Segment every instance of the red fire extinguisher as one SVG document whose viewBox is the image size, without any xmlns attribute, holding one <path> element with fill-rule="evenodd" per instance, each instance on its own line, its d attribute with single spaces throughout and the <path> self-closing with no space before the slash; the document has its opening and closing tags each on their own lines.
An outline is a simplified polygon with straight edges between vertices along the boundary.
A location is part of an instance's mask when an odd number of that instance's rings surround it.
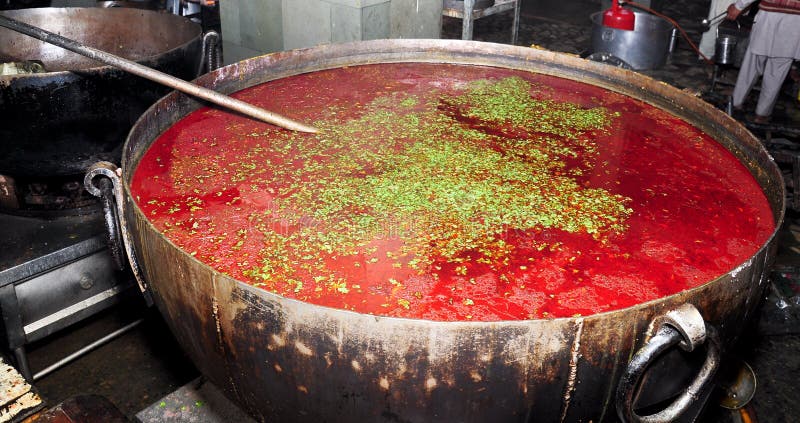
<svg viewBox="0 0 800 423">
<path fill-rule="evenodd" d="M 612 7 L 607 10 L 603 13 L 603 18 L 602 25 L 608 27 L 623 30 L 634 30 L 635 16 L 633 12 L 620 6 L 619 0 L 612 0 Z"/>
</svg>

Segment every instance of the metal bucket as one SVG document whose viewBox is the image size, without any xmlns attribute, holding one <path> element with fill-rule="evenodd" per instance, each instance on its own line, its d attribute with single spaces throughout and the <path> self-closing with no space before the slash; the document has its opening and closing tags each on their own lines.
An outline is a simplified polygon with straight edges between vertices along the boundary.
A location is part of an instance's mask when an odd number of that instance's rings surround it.
<svg viewBox="0 0 800 423">
<path fill-rule="evenodd" d="M 731 52 L 732 56 L 730 66 L 736 68 L 741 67 L 742 61 L 749 46 L 751 29 L 734 22 L 726 20 L 722 22 L 717 30 L 717 38 L 725 36 L 734 38 L 736 41 L 735 47 L 731 48 Z"/>
<path fill-rule="evenodd" d="M 602 25 L 602 12 L 591 14 L 593 28 L 592 33 L 592 52 L 597 53 L 606 53 L 614 56 L 629 64 L 633 70 L 643 70 L 659 68 L 665 64 L 669 52 L 670 40 L 673 27 L 669 22 L 657 16 L 637 11 L 634 11 L 635 17 L 635 26 L 633 31 L 610 28 Z"/>
<path fill-rule="evenodd" d="M 731 65 L 735 63 L 736 57 L 736 51 L 738 40 L 736 36 L 727 34 L 724 34 L 717 37 L 716 42 L 714 59 L 717 65 Z"/>
</svg>

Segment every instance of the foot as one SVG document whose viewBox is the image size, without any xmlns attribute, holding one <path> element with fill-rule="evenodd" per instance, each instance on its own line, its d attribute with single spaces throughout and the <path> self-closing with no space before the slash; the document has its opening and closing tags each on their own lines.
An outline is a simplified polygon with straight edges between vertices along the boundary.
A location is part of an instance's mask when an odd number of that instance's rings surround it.
<svg viewBox="0 0 800 423">
<path fill-rule="evenodd" d="M 759 124 L 767 124 L 771 121 L 771 116 L 763 116 L 756 114 L 753 119 L 753 122 Z"/>
<path fill-rule="evenodd" d="M 739 120 L 741 121 L 746 119 L 746 115 L 743 106 L 733 106 L 732 108 L 731 115 L 734 119 Z"/>
</svg>

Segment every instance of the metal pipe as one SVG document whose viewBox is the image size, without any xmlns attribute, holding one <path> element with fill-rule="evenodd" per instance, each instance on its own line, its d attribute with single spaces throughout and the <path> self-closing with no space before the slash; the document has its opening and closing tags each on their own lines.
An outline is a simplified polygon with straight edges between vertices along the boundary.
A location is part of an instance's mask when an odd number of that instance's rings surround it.
<svg viewBox="0 0 800 423">
<path fill-rule="evenodd" d="M 311 126 L 304 124 L 203 87 L 199 86 L 148 67 L 101 50 L 90 47 L 73 40 L 0 14 L 0 25 L 15 31 L 63 48 L 158 83 L 240 113 L 250 117 L 288 129 L 301 132 L 316 133 L 317 129 Z"/>
<path fill-rule="evenodd" d="M 145 320 L 141 318 L 101 338 L 93 342 L 65 357 L 44 369 L 38 372 L 32 376 L 32 381 L 36 381 L 66 365 L 96 348 L 126 333 L 140 324 Z"/>
</svg>

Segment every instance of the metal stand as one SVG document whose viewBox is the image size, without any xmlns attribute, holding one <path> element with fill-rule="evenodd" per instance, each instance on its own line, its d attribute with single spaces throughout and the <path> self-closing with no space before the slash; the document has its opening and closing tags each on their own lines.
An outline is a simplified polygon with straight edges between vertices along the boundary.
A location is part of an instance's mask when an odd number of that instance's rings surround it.
<svg viewBox="0 0 800 423">
<path fill-rule="evenodd" d="M 514 15 L 512 27 L 511 44 L 516 44 L 518 36 L 518 32 L 520 12 L 520 0 L 495 0 L 494 5 L 483 9 L 474 9 L 475 0 L 464 0 L 463 4 L 463 9 L 446 7 L 442 12 L 443 16 L 458 18 L 463 20 L 462 35 L 462 40 L 472 40 L 473 34 L 474 20 L 513 9 Z"/>
<path fill-rule="evenodd" d="M 715 91 L 718 80 L 722 70 L 721 69 L 720 65 L 715 64 L 713 68 L 712 78 L 711 80 L 710 91 L 713 92 Z"/>
</svg>

